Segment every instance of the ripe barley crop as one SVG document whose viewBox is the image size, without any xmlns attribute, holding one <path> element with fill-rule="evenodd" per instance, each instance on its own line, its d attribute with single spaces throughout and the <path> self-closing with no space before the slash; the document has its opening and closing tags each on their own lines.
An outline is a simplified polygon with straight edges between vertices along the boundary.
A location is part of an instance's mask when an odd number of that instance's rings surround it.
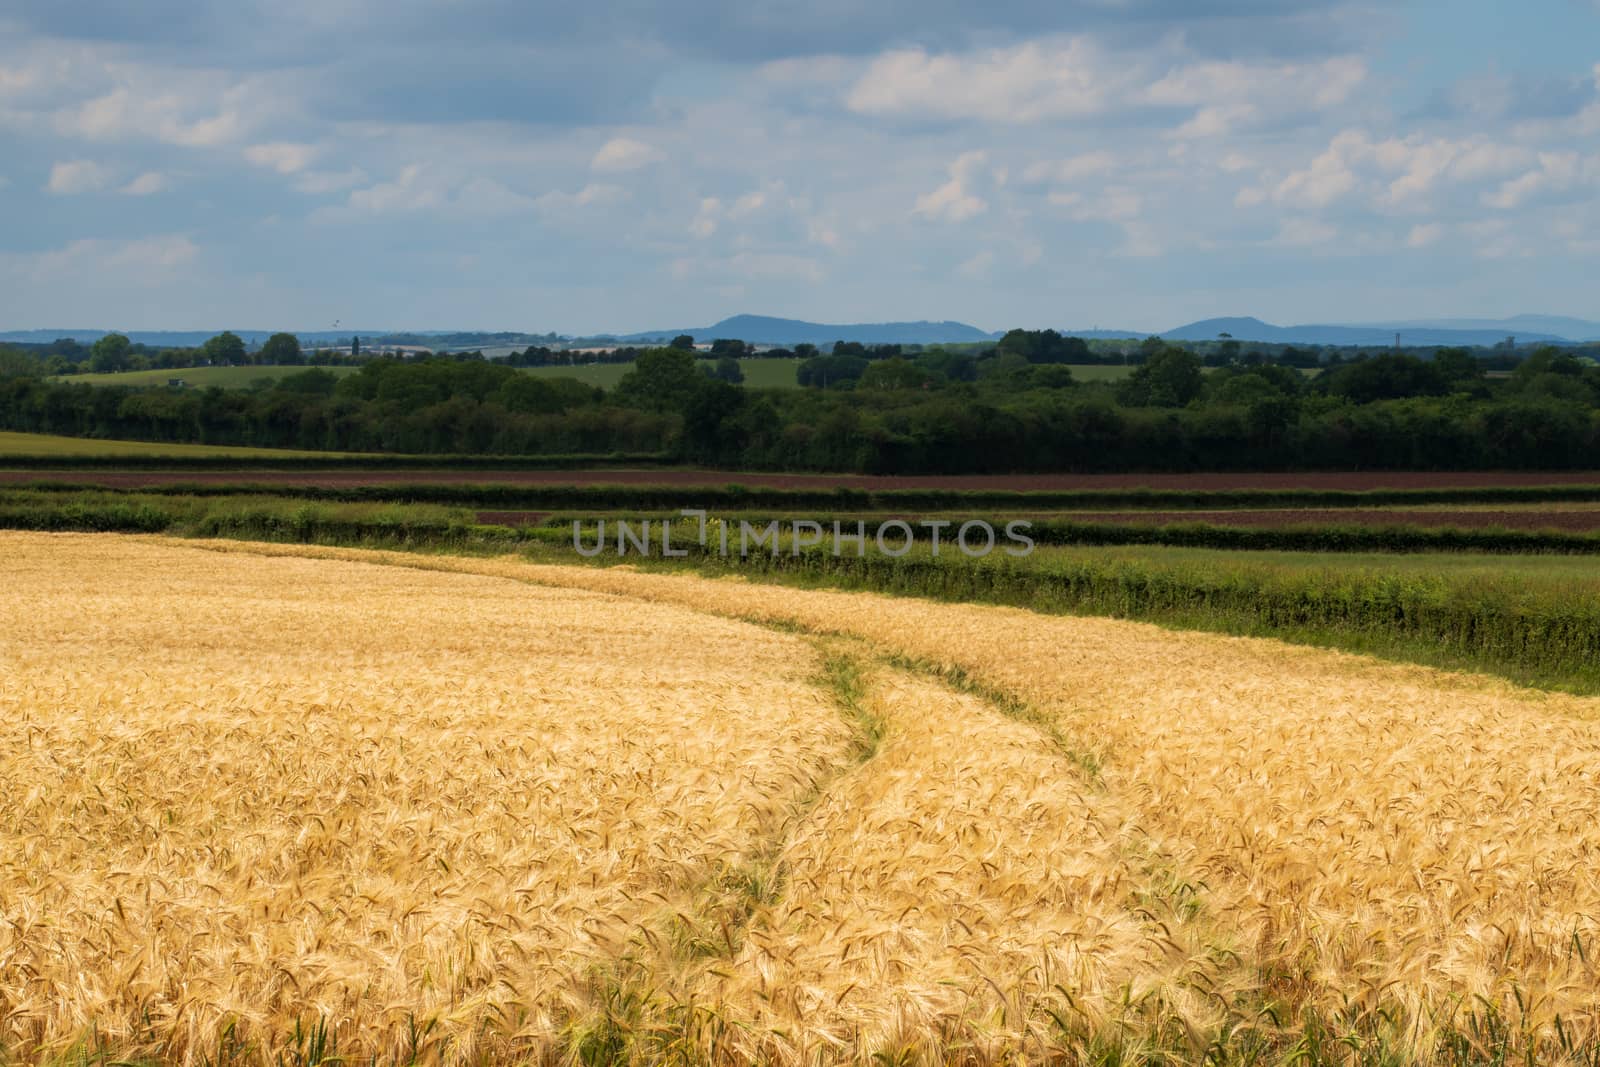
<svg viewBox="0 0 1600 1067">
<path fill-rule="evenodd" d="M 817 669 L 810 646 L 796 638 L 675 608 L 480 578 L 326 561 L 228 556 L 111 538 L 6 535 L 0 651 L 0 1052 L 15 1059 L 48 1059 L 90 1040 L 122 1056 L 194 1063 L 236 1046 L 268 1061 L 301 1032 L 325 1025 L 340 1055 L 406 1058 L 416 1040 L 452 1060 L 544 1055 L 592 1010 L 596 976 L 628 944 L 780 833 L 816 781 L 850 758 L 850 733 L 829 700 L 806 680 Z"/>
<path fill-rule="evenodd" d="M 59 1049 L 93 1023 L 124 1047 L 175 1060 L 213 1055 L 229 1022 L 280 1039 L 303 1017 L 335 1020 L 341 1049 L 404 1057 L 407 1021 L 433 1025 L 430 1056 L 638 1060 L 666 1054 L 719 1062 L 1097 1061 L 1375 1063 L 1592 1062 L 1600 1039 L 1600 702 L 1323 651 L 1118 622 L 673 575 L 316 548 L 5 536 L 14 567 L 0 631 L 0 792 L 22 800 L 0 810 L 0 1026 L 11 1049 Z M 809 642 L 741 619 L 852 637 L 863 654 L 901 665 L 869 667 L 864 710 L 884 723 L 882 745 L 862 764 L 847 718 L 810 682 L 821 666 Z"/>
<path fill-rule="evenodd" d="M 1459 1041 L 1507 1027 L 1514 1045 L 1550 1059 L 1570 1047 L 1600 1053 L 1600 700 L 1530 692 L 1496 681 L 1262 641 L 1166 631 L 1142 624 L 846 593 L 801 591 L 728 580 L 488 561 L 450 561 L 431 564 L 521 576 L 530 581 L 612 592 L 864 638 L 878 647 L 1029 702 L 1074 749 L 1097 752 L 1106 793 L 1127 815 L 1124 836 L 1145 842 L 1148 864 L 1197 891 L 1179 936 L 1238 962 L 1230 971 L 1207 972 L 1202 984 L 1237 1026 L 1286 1041 L 1331 1027 L 1429 1061 Z"/>
</svg>

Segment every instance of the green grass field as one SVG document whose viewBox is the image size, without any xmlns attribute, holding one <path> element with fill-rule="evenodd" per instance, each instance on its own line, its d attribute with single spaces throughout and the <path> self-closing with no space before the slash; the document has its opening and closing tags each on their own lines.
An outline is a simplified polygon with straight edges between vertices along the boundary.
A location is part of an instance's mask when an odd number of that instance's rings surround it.
<svg viewBox="0 0 1600 1067">
<path fill-rule="evenodd" d="M 303 366 L 246 366 L 242 367 L 203 367 L 169 370 L 149 370 L 102 374 L 84 374 L 61 377 L 57 381 L 95 385 L 122 386 L 164 386 L 172 379 L 182 379 L 187 386 L 195 388 L 216 387 L 231 389 L 245 388 L 259 381 L 278 379 L 310 369 Z M 344 367 L 322 368 L 341 376 L 354 372 L 354 368 Z"/>
<path fill-rule="evenodd" d="M 994 555 L 976 560 L 946 551 L 935 560 L 925 546 L 896 559 L 874 554 L 833 556 L 825 549 L 795 554 L 754 552 L 745 559 L 696 555 L 684 560 L 630 557 L 622 562 L 651 569 L 688 569 L 714 576 L 736 574 L 752 580 L 810 587 L 861 589 L 942 600 L 1010 605 L 1046 613 L 1097 615 L 1144 620 L 1174 627 L 1272 638 L 1375 655 L 1388 659 L 1498 674 L 1517 683 L 1589 694 L 1600 693 L 1600 581 L 1591 558 L 1435 553 L 1421 554 L 1272 552 L 1166 548 L 1040 548 L 1023 560 Z M 555 559 L 577 560 L 566 537 L 550 536 L 535 550 Z M 611 554 L 592 561 L 602 566 L 620 561 Z"/>
<path fill-rule="evenodd" d="M 228 389 L 242 389 L 262 381 L 277 379 L 308 369 L 304 367 L 270 366 L 206 367 L 175 370 L 151 370 L 101 374 L 83 374 L 61 377 L 58 381 L 92 385 L 141 387 L 166 385 L 171 379 L 180 378 L 191 388 L 218 387 Z M 613 388 L 632 364 L 575 364 L 524 369 L 526 373 L 547 377 L 573 378 L 590 385 L 608 389 Z M 746 377 L 745 385 L 755 388 L 775 388 L 794 387 L 798 360 L 753 358 L 741 361 Z M 354 373 L 356 368 L 346 367 L 324 368 L 339 376 Z"/>
<path fill-rule="evenodd" d="M 548 377 L 574 378 L 586 384 L 607 389 L 614 387 L 624 374 L 631 368 L 631 364 L 605 363 L 567 365 L 527 368 L 527 373 Z M 796 375 L 799 360 L 759 358 L 739 360 L 745 375 L 744 385 L 753 388 L 796 388 Z"/>
<path fill-rule="evenodd" d="M 180 377 L 191 388 L 216 387 L 241 390 L 261 381 L 276 379 L 307 369 L 303 367 L 269 366 L 207 367 L 178 370 L 152 370 L 66 376 L 55 380 L 94 385 L 134 386 L 160 386 Z M 628 364 L 580 362 L 576 364 L 526 368 L 524 372 L 540 376 L 572 378 L 589 385 L 607 389 L 613 388 L 632 365 Z M 752 388 L 795 388 L 799 360 L 756 357 L 740 361 L 745 374 L 745 386 Z M 1069 365 L 1075 380 L 1086 383 L 1121 381 L 1133 372 L 1132 365 Z M 339 376 L 355 372 L 351 367 L 324 368 Z"/>
<path fill-rule="evenodd" d="M 1409 554 L 1358 552 L 1221 551 L 1214 549 L 1156 546 L 1100 547 L 1071 547 L 1041 546 L 1026 562 L 1043 568 L 1062 561 L 1122 562 L 1176 568 L 1207 568 L 1214 574 L 1253 572 L 1303 576 L 1311 573 L 1348 574 L 1382 572 L 1400 577 L 1437 577 L 1459 582 L 1491 582 L 1538 583 L 1556 595 L 1562 590 L 1600 597 L 1600 570 L 1591 557 L 1550 554 L 1519 555 L 1445 552 Z"/>
<path fill-rule="evenodd" d="M 8 456 L 113 456 L 141 457 L 166 456 L 197 457 L 284 457 L 333 456 L 342 454 L 230 446 L 216 446 L 94 439 L 0 431 L 0 463 Z"/>
<path fill-rule="evenodd" d="M 1074 380 L 1080 382 L 1095 382 L 1118 381 L 1130 376 L 1135 367 L 1123 365 L 1106 365 L 1093 364 L 1089 365 L 1068 365 Z"/>
</svg>

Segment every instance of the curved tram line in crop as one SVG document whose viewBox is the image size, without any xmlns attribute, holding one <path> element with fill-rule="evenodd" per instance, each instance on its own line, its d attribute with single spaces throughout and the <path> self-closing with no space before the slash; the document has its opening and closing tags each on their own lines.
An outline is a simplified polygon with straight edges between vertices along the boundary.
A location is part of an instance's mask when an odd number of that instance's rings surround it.
<svg viewBox="0 0 1600 1067">
<path fill-rule="evenodd" d="M 1163 631 L 1148 625 L 671 575 L 334 549 L 67 535 L 2 534 L 8 578 L 0 628 L 0 1041 L 11 1060 L 144 1058 L 179 1062 L 437 1061 L 918 1062 L 1597 1062 L 1600 1018 L 1600 702 L 1265 641 Z"/>
</svg>

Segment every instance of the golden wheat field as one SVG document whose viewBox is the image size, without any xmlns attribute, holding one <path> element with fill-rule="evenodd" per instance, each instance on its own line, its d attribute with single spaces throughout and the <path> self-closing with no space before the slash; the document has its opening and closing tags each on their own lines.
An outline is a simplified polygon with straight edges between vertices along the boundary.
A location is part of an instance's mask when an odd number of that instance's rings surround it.
<svg viewBox="0 0 1600 1067">
<path fill-rule="evenodd" d="M 1600 702 L 1267 641 L 1165 631 L 1150 625 L 610 569 L 332 549 L 84 535 L 0 534 L 7 586 L 0 602 L 0 1062 L 355 1063 L 1592 1063 L 1600 1052 Z"/>
</svg>

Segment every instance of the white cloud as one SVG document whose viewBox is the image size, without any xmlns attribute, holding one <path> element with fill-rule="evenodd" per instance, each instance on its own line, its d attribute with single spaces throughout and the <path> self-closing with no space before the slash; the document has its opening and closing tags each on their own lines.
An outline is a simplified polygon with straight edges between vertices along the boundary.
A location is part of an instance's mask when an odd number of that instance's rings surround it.
<svg viewBox="0 0 1600 1067">
<path fill-rule="evenodd" d="M 605 143 L 593 156 L 590 165 L 593 170 L 605 172 L 621 172 L 637 169 L 662 158 L 660 152 L 652 146 L 637 140 L 624 137 L 613 139 Z"/>
<path fill-rule="evenodd" d="M 534 204 L 542 211 L 548 214 L 559 214 L 576 209 L 616 204 L 628 199 L 628 192 L 618 185 L 601 183 L 589 183 L 574 193 L 555 191 L 544 193 L 534 199 Z"/>
<path fill-rule="evenodd" d="M 1319 63 L 1301 64 L 1255 64 L 1240 62 L 1201 62 L 1175 68 L 1150 86 L 1143 95 L 1147 102 L 1158 105 L 1204 108 L 1225 103 L 1261 103 L 1279 109 L 1327 109 L 1343 104 L 1367 78 L 1366 62 L 1357 56 L 1337 56 Z"/>
<path fill-rule="evenodd" d="M 284 142 L 273 142 L 248 146 L 244 153 L 246 159 L 253 164 L 275 170 L 280 174 L 289 175 L 301 172 L 311 163 L 317 153 L 315 146 L 307 144 Z"/>
<path fill-rule="evenodd" d="M 1492 143 L 1481 138 L 1459 141 L 1440 138 L 1427 140 L 1414 136 L 1403 140 L 1391 139 L 1375 146 L 1374 153 L 1378 165 L 1385 170 L 1403 172 L 1387 188 L 1385 198 L 1392 203 L 1414 200 L 1432 192 L 1440 181 L 1468 182 L 1507 172 L 1526 162 L 1529 154 L 1521 148 Z"/>
<path fill-rule="evenodd" d="M 531 213 L 539 207 L 537 199 L 511 189 L 495 179 L 484 177 L 476 177 L 466 182 L 449 197 L 448 205 L 452 211 L 459 214 L 477 217 L 496 217 Z"/>
<path fill-rule="evenodd" d="M 1288 247 L 1309 247 L 1328 243 L 1339 235 L 1335 227 L 1323 221 L 1311 218 L 1296 217 L 1286 219 L 1281 222 L 1277 233 L 1271 243 Z"/>
<path fill-rule="evenodd" d="M 837 230 L 827 223 L 817 219 L 807 220 L 807 239 L 809 243 L 821 245 L 828 248 L 838 248 L 841 240 Z"/>
<path fill-rule="evenodd" d="M 1432 196 L 1442 185 L 1470 183 L 1504 173 L 1526 163 L 1530 156 L 1527 150 L 1477 137 L 1461 140 L 1414 135 L 1375 141 L 1363 130 L 1345 130 L 1332 139 L 1327 148 L 1302 169 L 1293 171 L 1277 182 L 1239 191 L 1234 203 L 1242 208 L 1270 201 L 1294 207 L 1320 209 L 1359 191 L 1379 208 L 1429 209 Z"/>
<path fill-rule="evenodd" d="M 988 210 L 988 203 L 971 189 L 987 159 L 987 154 L 981 150 L 962 154 L 949 168 L 950 179 L 943 185 L 917 199 L 913 209 L 914 213 L 933 219 L 951 222 L 960 222 Z"/>
<path fill-rule="evenodd" d="M 150 171 L 141 174 L 120 188 L 120 192 L 126 195 L 139 196 L 150 195 L 164 191 L 170 187 L 170 183 L 166 176 L 160 172 Z"/>
<path fill-rule="evenodd" d="M 760 211 L 767 203 L 767 197 L 765 193 L 760 191 L 754 191 L 738 198 L 729 209 L 728 214 L 729 219 L 740 219 L 748 217 Z"/>
<path fill-rule="evenodd" d="M 1538 167 L 1503 183 L 1497 190 L 1484 196 L 1484 204 L 1504 210 L 1515 209 L 1529 202 L 1555 194 L 1565 193 L 1581 187 L 1600 186 L 1600 155 L 1584 157 L 1574 152 L 1543 152 L 1538 155 Z"/>
<path fill-rule="evenodd" d="M 294 189 L 304 194 L 315 195 L 341 191 L 361 184 L 369 180 L 367 173 L 357 166 L 344 171 L 308 171 L 299 173 L 292 184 Z"/>
<path fill-rule="evenodd" d="M 1095 151 L 1061 159 L 1034 162 L 1024 169 L 1022 177 L 1025 182 L 1036 183 L 1068 183 L 1079 179 L 1113 170 L 1117 163 L 1115 155 L 1107 151 Z"/>
<path fill-rule="evenodd" d="M 36 69 L 0 66 L 0 93 L 20 93 L 33 87 L 39 81 L 39 73 Z"/>
<path fill-rule="evenodd" d="M 582 209 L 617 203 L 628 198 L 626 190 L 611 184 L 591 183 L 573 192 L 554 190 L 535 195 L 483 174 L 466 178 L 415 162 L 403 166 L 393 179 L 352 190 L 343 205 L 330 205 L 313 212 L 313 218 L 324 221 L 346 221 L 394 215 L 423 214 L 451 220 L 478 220 L 527 216 L 554 223 L 566 220 Z M 320 188 L 348 184 L 352 174 L 312 174 Z"/>
<path fill-rule="evenodd" d="M 1439 223 L 1430 223 L 1413 226 L 1406 237 L 1405 243 L 1406 247 L 1414 249 L 1424 248 L 1436 243 L 1444 235 L 1445 227 Z"/>
<path fill-rule="evenodd" d="M 226 105 L 213 116 L 194 118 L 185 117 L 188 110 L 184 96 L 177 92 L 136 93 L 127 86 L 119 86 L 108 93 L 57 113 L 54 124 L 62 135 L 94 141 L 103 141 L 148 138 L 175 145 L 191 147 L 216 146 L 236 139 L 244 129 L 242 117 L 236 109 Z"/>
<path fill-rule="evenodd" d="M 1217 137 L 1230 133 L 1236 128 L 1258 118 L 1260 113 L 1254 104 L 1215 105 L 1202 108 L 1189 120 L 1173 131 L 1173 137 L 1184 140 Z"/>
<path fill-rule="evenodd" d="M 1115 251 L 1117 255 L 1128 258 L 1152 258 L 1162 256 L 1166 250 L 1165 243 L 1161 240 L 1156 228 L 1147 222 L 1133 220 L 1123 224 L 1124 244 Z"/>
<path fill-rule="evenodd" d="M 725 258 L 707 259 L 684 257 L 677 258 L 668 265 L 668 271 L 674 279 L 682 281 L 710 277 L 732 277 L 742 279 L 759 279 L 785 282 L 802 281 L 813 284 L 825 281 L 826 273 L 821 263 L 814 258 L 787 253 L 750 251 L 742 251 Z"/>
<path fill-rule="evenodd" d="M 1503 219 L 1490 219 L 1465 224 L 1460 228 L 1475 242 L 1474 254 L 1477 258 L 1490 260 L 1506 258 L 1526 253 L 1518 244 L 1509 223 Z"/>
<path fill-rule="evenodd" d="M 860 114 L 890 117 L 965 119 L 1012 124 L 1058 121 L 1143 108 L 1194 108 L 1195 114 L 1175 132 L 1181 137 L 1217 136 L 1266 116 L 1325 110 L 1344 104 L 1367 79 L 1367 64 L 1358 56 L 1339 56 L 1313 63 L 1196 62 L 1181 43 L 1168 43 L 1153 56 L 1138 52 L 1112 53 L 1085 37 L 1051 39 L 976 52 L 931 54 L 921 49 L 892 50 L 874 60 L 846 94 L 846 106 Z"/>
<path fill-rule="evenodd" d="M 54 163 L 45 188 L 50 193 L 56 195 L 75 195 L 96 191 L 105 187 L 112 180 L 109 169 L 88 159 Z"/>
<path fill-rule="evenodd" d="M 1137 191 L 1125 186 L 1110 186 L 1093 199 L 1073 195 L 1052 197 L 1052 202 L 1062 206 L 1073 206 L 1071 217 L 1078 221 L 1124 222 L 1138 218 L 1142 211 L 1143 199 Z"/>
<path fill-rule="evenodd" d="M 1305 207 L 1324 207 L 1351 192 L 1357 186 L 1357 178 L 1351 166 L 1352 160 L 1370 151 L 1370 143 L 1365 134 L 1358 131 L 1346 131 L 1336 136 L 1327 149 L 1316 157 L 1308 168 L 1290 174 L 1269 192 L 1276 202 Z"/>
<path fill-rule="evenodd" d="M 848 109 L 866 115 L 956 118 L 1006 123 L 1022 123 L 1087 116 L 1104 110 L 1113 91 L 1126 77 L 1103 68 L 1100 52 L 1083 37 L 1048 44 L 1030 43 L 967 55 L 931 55 L 919 48 L 887 52 L 876 59 L 846 95 Z"/>
<path fill-rule="evenodd" d="M 714 235 L 718 228 L 723 206 L 719 198 L 708 197 L 702 199 L 695 217 L 691 222 L 689 228 L 691 234 L 698 239 L 704 240 Z"/>
<path fill-rule="evenodd" d="M 996 260 L 995 252 L 988 250 L 981 250 L 960 264 L 956 269 L 958 274 L 968 278 L 981 279 L 989 274 Z"/>
<path fill-rule="evenodd" d="M 110 273 L 121 280 L 156 281 L 167 272 L 190 263 L 198 256 L 199 249 L 187 236 L 170 234 L 123 241 L 96 239 L 79 239 L 61 248 L 33 254 L 3 254 L 0 258 L 10 272 L 33 281 L 51 281 L 58 278 L 80 279 L 88 275 Z"/>
<path fill-rule="evenodd" d="M 347 205 L 357 212 L 375 215 L 410 212 L 436 206 L 441 203 L 443 198 L 440 190 L 425 180 L 420 164 L 413 163 L 404 166 L 394 180 L 351 191 Z"/>
</svg>

